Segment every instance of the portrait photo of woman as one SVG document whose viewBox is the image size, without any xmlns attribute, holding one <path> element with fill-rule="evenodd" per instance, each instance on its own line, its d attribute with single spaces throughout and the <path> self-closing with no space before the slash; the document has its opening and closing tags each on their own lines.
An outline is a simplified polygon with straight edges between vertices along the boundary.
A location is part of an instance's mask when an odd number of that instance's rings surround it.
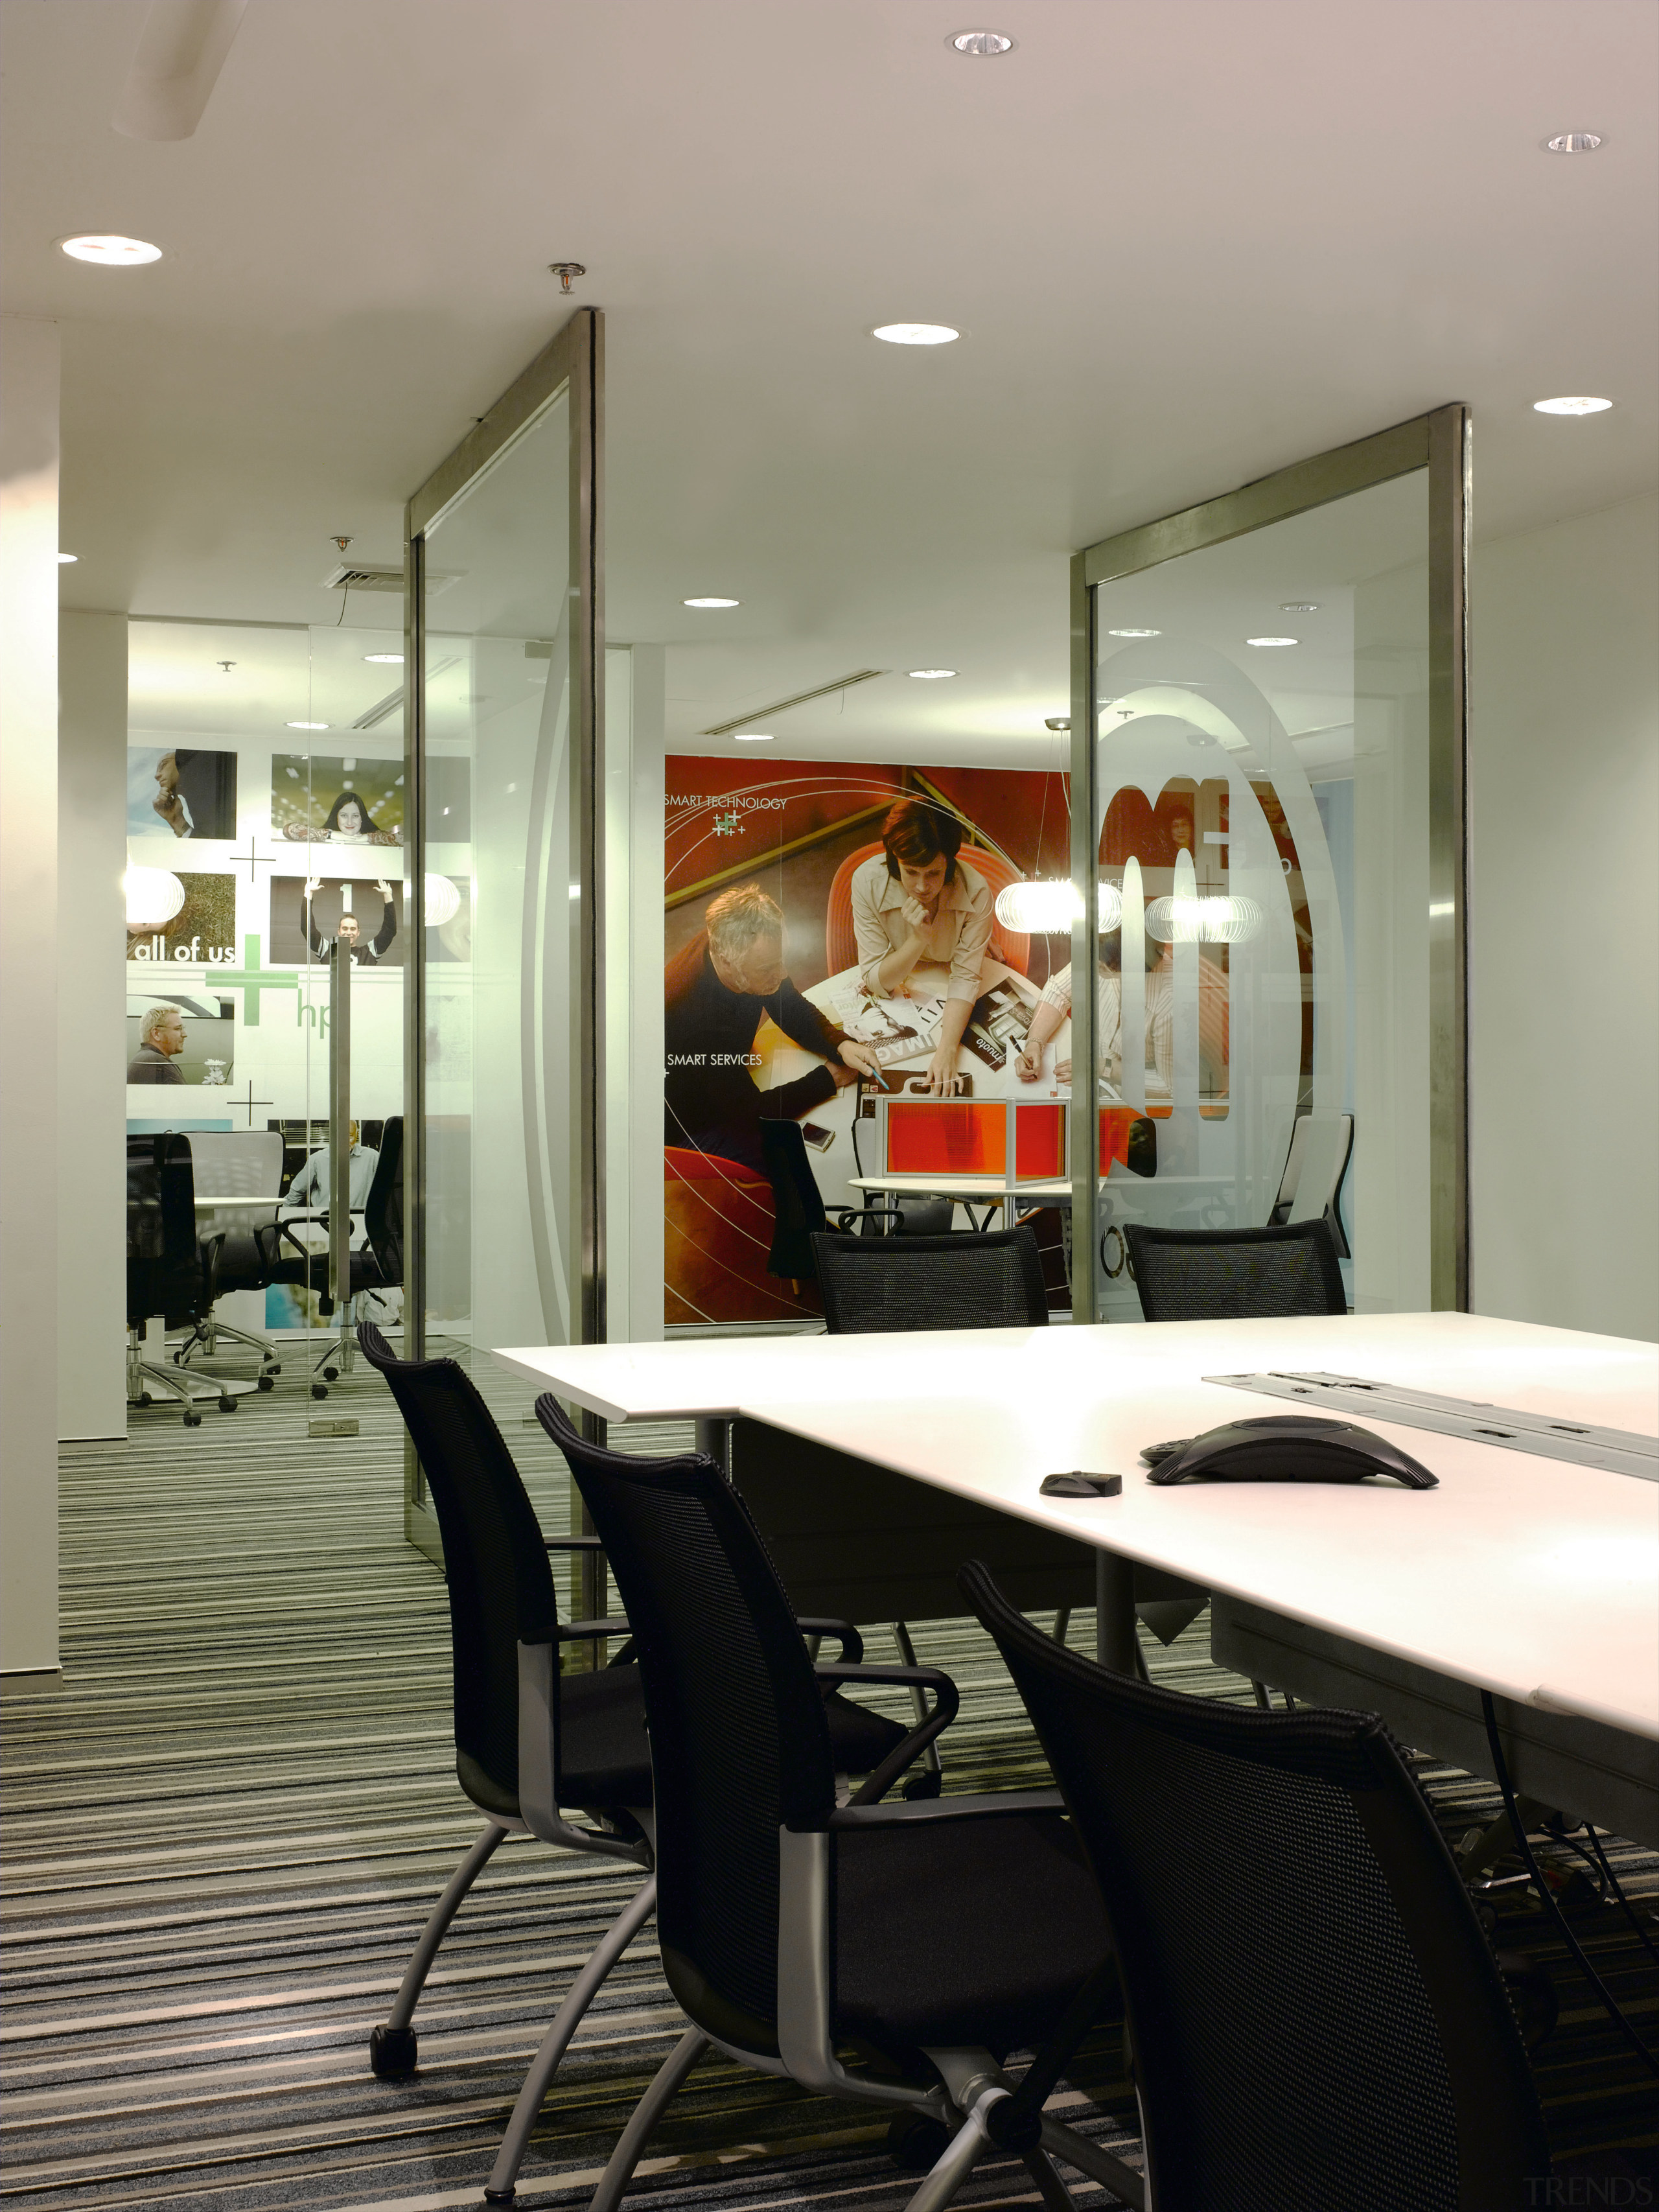
<svg viewBox="0 0 1659 2212">
<path fill-rule="evenodd" d="M 380 828 L 360 798 L 350 790 L 342 792 L 331 803 L 320 829 L 305 823 L 289 821 L 283 834 L 292 841 L 356 845 L 395 846 L 402 842 L 398 832 Z"/>
<path fill-rule="evenodd" d="M 404 820 L 404 773 L 401 757 L 274 754 L 271 770 L 271 836 L 290 842 L 336 846 L 394 848 L 402 844 Z"/>
</svg>

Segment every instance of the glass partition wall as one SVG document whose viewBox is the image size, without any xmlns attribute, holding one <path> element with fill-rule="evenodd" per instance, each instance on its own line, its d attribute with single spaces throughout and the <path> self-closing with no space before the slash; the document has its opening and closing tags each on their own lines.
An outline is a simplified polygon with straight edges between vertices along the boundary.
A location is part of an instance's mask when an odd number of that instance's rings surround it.
<svg viewBox="0 0 1659 2212">
<path fill-rule="evenodd" d="M 580 312 L 409 504 L 406 558 L 406 770 L 413 821 L 408 1028 L 407 1351 L 598 1340 L 605 1331 L 601 1035 L 594 1016 L 601 994 L 594 749 L 603 688 L 596 544 L 599 317 Z M 410 1462 L 407 1528 L 428 1550 L 436 1541 L 417 1468 Z"/>
<path fill-rule="evenodd" d="M 208 1413 L 257 1391 L 258 1419 L 317 1436 L 356 1434 L 358 1419 L 334 1383 L 352 1357 L 344 1324 L 359 1313 L 395 1328 L 403 1298 L 395 1279 L 348 1303 L 332 1297 L 347 1252 L 370 1245 L 365 1205 L 389 1125 L 403 1112 L 405 781 L 398 607 L 359 590 L 325 623 L 218 623 L 150 617 L 130 624 L 127 777 L 127 1131 L 136 1136 L 179 1130 L 191 1137 L 198 1233 L 222 1239 L 221 1295 L 203 1329 L 167 1341 L 158 1319 L 147 1353 L 174 1384 L 158 1401 L 170 1412 L 181 1388 Z M 354 1133 L 343 1191 L 336 1192 L 331 1127 L 339 1108 Z M 261 1224 L 264 1265 L 252 1264 L 250 1224 Z M 167 1024 L 161 1050 L 149 1044 L 158 1017 Z M 330 1234 L 340 1231 L 330 1280 Z"/>
<path fill-rule="evenodd" d="M 1462 825 L 1463 599 L 1468 436 L 1465 410 L 1450 407 L 1079 554 L 1073 573 L 1073 973 L 1096 969 L 1097 989 L 1073 996 L 1071 1027 L 1052 1047 L 1054 1065 L 1097 1066 L 1095 1092 L 1071 1086 L 1076 1317 L 1131 1320 L 1140 1314 L 1121 1231 L 1129 1224 L 1210 1230 L 1324 1216 L 1331 1222 L 1355 1310 L 1407 1310 L 1466 1304 Z"/>
</svg>

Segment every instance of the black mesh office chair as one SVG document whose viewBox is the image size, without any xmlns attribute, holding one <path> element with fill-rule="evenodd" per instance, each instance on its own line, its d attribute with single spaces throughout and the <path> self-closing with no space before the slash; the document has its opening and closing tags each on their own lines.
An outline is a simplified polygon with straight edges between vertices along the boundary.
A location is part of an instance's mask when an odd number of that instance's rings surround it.
<svg viewBox="0 0 1659 2212">
<path fill-rule="evenodd" d="M 828 1333 L 847 1334 L 1048 1325 L 1047 1297 L 1035 1235 L 1028 1226 L 971 1236 L 908 1234 L 878 1237 L 818 1234 L 812 1240 Z"/>
<path fill-rule="evenodd" d="M 403 1185 L 403 1116 L 386 1118 L 362 1212 L 368 1249 L 354 1249 L 349 1255 L 349 1285 L 338 1331 L 316 1364 L 310 1388 L 313 1398 L 324 1399 L 342 1369 L 349 1370 L 353 1341 L 351 1304 L 364 1294 L 400 1287 L 403 1281 L 404 1194 Z M 289 1284 L 317 1292 L 324 1318 L 333 1315 L 336 1304 L 330 1292 L 328 1251 L 307 1245 L 295 1220 L 266 1224 L 254 1231 L 270 1282 Z M 327 1231 L 330 1213 L 325 1209 L 306 1218 L 306 1226 Z"/>
<path fill-rule="evenodd" d="M 1142 2118 L 1149 2196 L 1159 2212 L 1510 2212 L 1547 2202 L 1550 2165 L 1538 2103 L 1515 2016 L 1458 1870 L 1397 1745 L 1375 1715 L 1320 1710 L 1273 1716 L 1146 1686 L 1055 1646 L 1006 1601 L 976 1562 L 963 1571 L 963 1591 L 1007 1662 L 1088 1852 L 1115 1940 Z"/>
<path fill-rule="evenodd" d="M 1283 1226 L 1189 1231 L 1127 1224 L 1122 1231 L 1144 1316 L 1148 1322 L 1343 1315 L 1348 1310 L 1336 1249 L 1327 1222 L 1316 1218 Z"/>
<path fill-rule="evenodd" d="M 155 1401 L 148 1383 L 155 1383 L 181 1405 L 184 1425 L 200 1425 L 189 1374 L 175 1360 L 165 1367 L 143 1358 L 146 1322 L 159 1316 L 167 1328 L 190 1327 L 192 1344 L 220 1292 L 214 1250 L 198 1249 L 195 1223 L 194 1177 L 190 1139 L 178 1132 L 126 1137 L 127 1221 L 126 1262 L 127 1401 L 148 1407 Z M 196 1379 L 216 1390 L 219 1410 L 234 1413 L 239 1401 L 228 1381 L 196 1371 Z"/>
<path fill-rule="evenodd" d="M 828 1334 L 855 1334 L 1048 1325 L 1047 1296 L 1035 1234 L 1028 1226 L 970 1236 L 907 1234 L 896 1237 L 818 1234 L 812 1242 Z M 891 1627 L 903 1661 L 915 1667 L 916 1656 L 906 1621 L 894 1621 Z M 927 1769 L 936 1778 L 940 1772 L 938 1754 L 931 1752 Z M 1058 1632 L 1064 1635 L 1068 1616 L 1061 1614 Z"/>
<path fill-rule="evenodd" d="M 653 1752 L 659 1945 L 665 1975 L 691 2025 L 634 2112 L 592 2201 L 592 2212 L 610 2212 L 624 2190 L 658 2118 L 711 2042 L 733 2059 L 819 2093 L 896 2108 L 902 2129 L 931 2138 L 938 2157 L 916 2202 L 942 2208 L 998 2133 L 997 2112 L 1013 2088 L 1000 2069 L 1008 2053 L 1042 2044 L 1085 1984 L 1109 1971 L 1097 1899 L 1054 1791 L 884 1803 L 884 1792 L 957 1710 L 950 1677 L 922 1668 L 812 1667 L 787 1598 L 742 1500 L 704 1455 L 645 1462 L 593 1449 L 577 1435 L 549 1395 L 536 1411 L 569 1462 L 601 1538 L 634 1630 Z M 845 1805 L 839 1806 L 821 1687 L 823 1678 L 909 1684 L 932 1692 L 933 1710 Z M 1066 2202 L 1050 2152 L 1139 2204 L 1138 2177 L 1093 2145 L 1035 2114 L 1018 2150 L 1050 2204 Z M 857 2045 L 871 2071 L 847 2063 L 848 2045 Z"/>
<path fill-rule="evenodd" d="M 650 1874 L 651 1775 L 638 1668 L 617 1659 L 604 1670 L 563 1674 L 557 1662 L 562 1644 L 629 1632 L 626 1620 L 560 1623 L 548 1552 L 601 1548 L 593 1536 L 546 1539 L 496 1425 L 470 1379 L 453 1359 L 400 1360 L 371 1323 L 358 1328 L 360 1348 L 392 1388 L 426 1475 L 442 1535 L 452 1632 L 457 1778 L 488 1824 L 432 1911 L 386 2021 L 370 2035 L 371 2067 L 383 2079 L 407 2078 L 418 2059 L 412 2016 L 443 1936 L 465 1895 L 507 1833 L 528 1832 L 557 1845 L 631 1861 Z M 538 2048 L 496 2164 L 508 2192 L 538 2112 L 571 2036 L 610 1970 L 654 1906 L 654 1882 L 647 1878 L 578 1976 Z M 843 1774 L 868 1773 L 905 1740 L 903 1729 L 834 1692 L 825 1701 L 836 1764 Z M 811 1633 L 838 1633 L 854 1656 L 862 1650 L 855 1631 L 841 1623 L 817 1620 L 799 1625 Z M 588 1814 L 592 1828 L 574 1826 L 561 1809 L 574 1806 Z"/>
</svg>

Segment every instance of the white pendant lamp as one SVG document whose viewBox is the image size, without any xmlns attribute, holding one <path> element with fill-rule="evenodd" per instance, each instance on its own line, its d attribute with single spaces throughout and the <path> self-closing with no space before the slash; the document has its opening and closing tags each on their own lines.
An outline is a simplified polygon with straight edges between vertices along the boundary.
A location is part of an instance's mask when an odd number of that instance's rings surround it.
<svg viewBox="0 0 1659 2212">
<path fill-rule="evenodd" d="M 1013 882 L 998 893 L 994 908 L 996 918 L 1007 928 L 1032 935 L 1067 933 L 1083 910 L 1081 898 L 1069 878 Z M 1115 884 L 1101 881 L 1097 885 L 1098 929 L 1103 933 L 1117 927 L 1121 919 L 1122 902 L 1121 891 Z"/>
<path fill-rule="evenodd" d="M 123 879 L 128 929 L 160 930 L 182 909 L 186 896 L 185 888 L 177 875 L 165 870 L 129 865 Z"/>
<path fill-rule="evenodd" d="M 1146 910 L 1146 927 L 1149 934 L 1164 943 L 1240 943 L 1253 938 L 1261 927 L 1262 913 L 1258 903 L 1249 896 L 1218 895 L 1200 896 L 1178 895 L 1155 899 Z"/>
<path fill-rule="evenodd" d="M 424 919 L 427 928 L 440 928 L 452 920 L 459 909 L 461 894 L 454 883 L 445 875 L 428 872 L 424 878 Z"/>
</svg>

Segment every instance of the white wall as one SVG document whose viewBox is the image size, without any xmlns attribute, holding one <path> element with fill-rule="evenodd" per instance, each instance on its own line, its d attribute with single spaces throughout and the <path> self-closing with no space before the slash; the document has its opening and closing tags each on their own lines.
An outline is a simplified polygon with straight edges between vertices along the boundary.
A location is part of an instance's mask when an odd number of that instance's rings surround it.
<svg viewBox="0 0 1659 2212">
<path fill-rule="evenodd" d="M 57 1454 L 58 730 L 57 652 L 59 335 L 54 323 L 0 318 L 0 967 L 13 993 L 28 997 L 27 1027 L 0 1057 L 0 1673 L 55 1668 L 58 1663 Z"/>
<path fill-rule="evenodd" d="M 1471 995 L 1472 1304 L 1483 1313 L 1650 1340 L 1659 1336 L 1659 1194 L 1656 1190 L 1659 1000 L 1659 499 L 1649 496 L 1476 549 L 1473 562 Z"/>
<path fill-rule="evenodd" d="M 124 1180 L 125 918 L 128 639 L 124 615 L 65 611 L 59 623 L 58 811 L 58 945 L 60 1002 L 58 1060 L 59 1140 L 58 1433 L 60 1438 L 120 1437 L 125 1435 Z"/>
</svg>

